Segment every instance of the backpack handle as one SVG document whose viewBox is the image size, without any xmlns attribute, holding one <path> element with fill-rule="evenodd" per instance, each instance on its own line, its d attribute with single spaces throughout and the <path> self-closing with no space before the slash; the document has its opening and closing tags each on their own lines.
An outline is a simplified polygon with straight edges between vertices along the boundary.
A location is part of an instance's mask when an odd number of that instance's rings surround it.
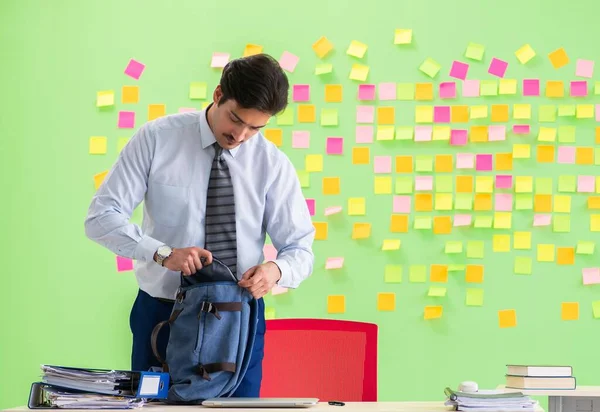
<svg viewBox="0 0 600 412">
<path fill-rule="evenodd" d="M 182 311 L 184 309 L 178 309 L 173 312 L 168 320 L 162 321 L 155 326 L 152 332 L 151 337 L 151 345 L 153 353 L 156 358 L 162 365 L 164 372 L 168 372 L 168 366 L 166 362 L 159 353 L 158 348 L 157 341 L 159 333 L 163 326 L 166 324 L 172 325 Z"/>
</svg>

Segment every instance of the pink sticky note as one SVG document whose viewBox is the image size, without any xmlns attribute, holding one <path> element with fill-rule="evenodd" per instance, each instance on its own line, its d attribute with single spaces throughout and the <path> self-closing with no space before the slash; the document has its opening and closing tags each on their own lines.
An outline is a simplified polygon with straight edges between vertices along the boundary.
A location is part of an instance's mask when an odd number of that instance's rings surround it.
<svg viewBox="0 0 600 412">
<path fill-rule="evenodd" d="M 551 223 L 551 217 L 553 217 L 549 214 L 535 214 L 534 217 L 533 226 L 549 226 Z"/>
<path fill-rule="evenodd" d="M 514 125 L 513 126 L 513 133 L 516 134 L 529 134 L 530 132 L 530 125 L 527 125 L 518 124 Z"/>
<path fill-rule="evenodd" d="M 488 171 L 492 170 L 493 156 L 492 154 L 477 154 L 476 157 L 476 170 L 479 171 Z"/>
<path fill-rule="evenodd" d="M 131 111 L 119 111 L 118 118 L 118 128 L 134 128 L 135 120 L 135 112 Z"/>
<path fill-rule="evenodd" d="M 442 82 L 439 86 L 439 95 L 441 99 L 451 99 L 456 98 L 456 83 L 454 82 Z"/>
<path fill-rule="evenodd" d="M 578 175 L 577 188 L 577 192 L 584 193 L 594 193 L 595 189 L 595 176 L 586 176 L 580 175 L 579 177 Z"/>
<path fill-rule="evenodd" d="M 374 159 L 374 173 L 391 173 L 392 167 L 392 157 L 390 156 L 375 156 Z"/>
<path fill-rule="evenodd" d="M 397 93 L 396 83 L 391 83 L 387 82 L 389 83 L 380 83 L 379 86 L 379 100 L 396 100 L 396 91 Z"/>
<path fill-rule="evenodd" d="M 360 84 L 358 87 L 358 100 L 366 101 L 370 101 L 375 99 L 375 85 L 371 84 Z"/>
<path fill-rule="evenodd" d="M 271 290 L 271 294 L 274 296 L 286 293 L 290 290 L 288 288 L 282 287 L 276 284 L 273 287 Z"/>
<path fill-rule="evenodd" d="M 465 80 L 468 72 L 469 66 L 467 63 L 465 63 L 458 61 L 453 61 L 449 75 L 451 77 L 453 77 L 461 80 Z"/>
<path fill-rule="evenodd" d="M 583 97 L 587 96 L 587 81 L 583 80 L 584 81 L 571 81 L 570 86 L 570 95 L 573 97 Z"/>
<path fill-rule="evenodd" d="M 582 271 L 583 284 L 585 285 L 596 284 L 600 284 L 600 268 L 596 267 L 597 268 L 583 268 Z"/>
<path fill-rule="evenodd" d="M 356 122 L 359 123 L 373 123 L 374 121 L 374 106 L 359 106 L 361 105 L 357 106 L 356 115 Z"/>
<path fill-rule="evenodd" d="M 414 140 L 417 141 L 431 141 L 432 139 L 432 135 L 433 127 L 431 126 L 424 126 L 420 125 L 422 126 L 415 126 L 415 135 Z"/>
<path fill-rule="evenodd" d="M 456 166 L 457 169 L 472 169 L 474 166 L 474 160 L 475 158 L 473 153 L 459 153 L 455 156 L 457 157 Z"/>
<path fill-rule="evenodd" d="M 343 138 L 341 137 L 328 137 L 326 140 L 326 153 L 330 155 L 339 155 L 343 154 Z"/>
<path fill-rule="evenodd" d="M 496 188 L 499 189 L 508 189 L 512 188 L 512 186 L 513 180 L 512 175 L 496 175 L 495 184 Z"/>
<path fill-rule="evenodd" d="M 332 258 L 327 258 L 325 268 L 328 269 L 338 269 L 343 267 L 344 259 L 343 257 L 330 257 Z"/>
<path fill-rule="evenodd" d="M 315 215 L 316 203 L 315 199 L 308 199 L 307 197 L 306 202 L 307 206 L 311 217 Z"/>
<path fill-rule="evenodd" d="M 431 176 L 416 176 L 415 179 L 415 190 L 418 191 L 429 191 L 433 190 L 433 177 Z"/>
<path fill-rule="evenodd" d="M 211 63 L 211 67 L 214 68 L 224 68 L 225 66 L 228 62 L 230 58 L 230 54 L 228 53 L 214 52 L 212 56 Z"/>
<path fill-rule="evenodd" d="M 340 213 L 342 211 L 342 207 L 340 206 L 331 206 L 333 207 L 329 207 L 325 208 L 324 213 L 325 216 L 329 216 L 331 215 Z"/>
<path fill-rule="evenodd" d="M 130 60 L 124 72 L 127 75 L 135 79 L 139 79 L 145 68 L 145 65 L 140 62 L 133 59 L 130 59 Z"/>
<path fill-rule="evenodd" d="M 372 143 L 373 141 L 373 126 L 367 125 L 359 125 L 357 126 L 356 127 L 356 143 Z"/>
<path fill-rule="evenodd" d="M 523 96 L 539 96 L 540 94 L 540 83 L 539 79 L 523 79 Z"/>
<path fill-rule="evenodd" d="M 465 97 L 479 97 L 480 93 L 480 81 L 478 80 L 464 80 L 462 86 L 462 96 Z"/>
<path fill-rule="evenodd" d="M 498 211 L 512 211 L 513 205 L 513 195 L 509 193 L 499 193 L 495 194 L 495 210 Z"/>
<path fill-rule="evenodd" d="M 293 73 L 299 60 L 299 57 L 287 51 L 284 51 L 279 61 L 280 65 L 283 69 L 288 71 Z"/>
<path fill-rule="evenodd" d="M 435 106 L 434 109 L 434 122 L 437 123 L 449 123 L 450 121 L 450 107 L 448 106 Z"/>
<path fill-rule="evenodd" d="M 293 87 L 293 100 L 296 101 L 309 101 L 310 99 L 310 85 L 306 84 L 295 84 Z"/>
<path fill-rule="evenodd" d="M 119 256 L 116 256 L 116 260 L 117 270 L 118 272 L 129 271 L 133 270 L 133 261 L 132 259 Z"/>
<path fill-rule="evenodd" d="M 277 251 L 275 247 L 271 244 L 265 244 L 263 248 L 263 253 L 265 262 L 266 261 L 271 261 L 276 259 L 277 257 Z"/>
<path fill-rule="evenodd" d="M 504 125 L 491 125 L 489 126 L 488 127 L 488 141 L 504 141 L 506 138 L 506 126 Z"/>
<path fill-rule="evenodd" d="M 310 144 L 310 132 L 308 131 L 293 131 L 292 134 L 292 147 L 295 148 L 309 148 Z"/>
<path fill-rule="evenodd" d="M 411 197 L 409 196 L 399 196 L 395 195 L 393 198 L 393 213 L 410 213 L 411 209 Z"/>
<path fill-rule="evenodd" d="M 498 77 L 503 78 L 507 69 L 508 64 L 509 63 L 496 58 L 492 58 L 488 69 L 488 73 Z"/>
<path fill-rule="evenodd" d="M 576 68 L 576 76 L 581 77 L 591 78 L 593 77 L 594 65 L 594 61 L 581 59 L 577 59 Z"/>
<path fill-rule="evenodd" d="M 193 107 L 180 107 L 178 110 L 179 113 L 190 112 L 198 111 L 198 109 Z"/>
<path fill-rule="evenodd" d="M 472 216 L 469 214 L 456 214 L 455 213 L 454 218 L 453 226 L 457 227 L 464 226 L 470 226 L 472 222 Z"/>
<path fill-rule="evenodd" d="M 450 145 L 459 146 L 463 146 L 467 144 L 468 140 L 468 133 L 466 129 L 453 129 L 451 130 L 450 141 Z"/>
<path fill-rule="evenodd" d="M 576 148 L 573 146 L 558 146 L 558 150 L 557 163 L 564 164 L 574 164 L 576 157 Z"/>
</svg>

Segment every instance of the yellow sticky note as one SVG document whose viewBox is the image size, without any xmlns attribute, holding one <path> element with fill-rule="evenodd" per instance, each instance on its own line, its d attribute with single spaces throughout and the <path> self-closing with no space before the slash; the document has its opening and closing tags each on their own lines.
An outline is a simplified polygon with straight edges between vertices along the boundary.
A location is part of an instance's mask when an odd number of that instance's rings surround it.
<svg viewBox="0 0 600 412">
<path fill-rule="evenodd" d="M 486 119 L 488 116 L 488 106 L 486 105 L 475 105 L 477 106 L 472 106 L 470 110 L 470 118 L 473 119 Z"/>
<path fill-rule="evenodd" d="M 328 102 L 340 102 L 342 101 L 343 93 L 342 85 L 340 84 L 326 84 L 325 87 L 325 101 Z"/>
<path fill-rule="evenodd" d="M 347 54 L 351 56 L 359 58 L 363 58 L 367 50 L 367 45 L 361 42 L 354 40 L 352 40 L 347 50 Z"/>
<path fill-rule="evenodd" d="M 311 155 L 306 155 L 305 160 L 305 170 L 308 172 L 321 172 L 323 169 L 323 155 L 319 154 L 309 154 Z"/>
<path fill-rule="evenodd" d="M 334 46 L 333 45 L 325 36 L 321 36 L 312 46 L 312 47 L 317 56 L 322 59 L 323 58 L 332 50 Z"/>
<path fill-rule="evenodd" d="M 569 63 L 569 58 L 565 50 L 561 47 L 548 54 L 548 56 L 554 68 L 556 69 L 560 68 L 564 66 Z"/>
<path fill-rule="evenodd" d="M 340 178 L 338 177 L 324 177 L 322 180 L 322 191 L 324 195 L 336 195 L 340 193 Z"/>
<path fill-rule="evenodd" d="M 94 182 L 94 186 L 97 191 L 103 182 L 104 178 L 105 178 L 109 171 L 107 170 L 105 171 L 104 171 L 94 175 L 93 178 Z"/>
<path fill-rule="evenodd" d="M 395 310 L 395 293 L 378 293 L 377 302 L 377 307 L 378 311 L 391 311 Z"/>
<path fill-rule="evenodd" d="M 137 86 L 123 86 L 122 89 L 122 93 L 121 100 L 123 104 L 134 104 L 139 102 L 139 87 Z"/>
<path fill-rule="evenodd" d="M 529 44 L 525 44 L 515 52 L 515 54 L 517 58 L 520 62 L 521 64 L 525 64 L 529 61 L 536 55 L 535 52 Z"/>
<path fill-rule="evenodd" d="M 245 47 L 243 54 L 244 57 L 262 53 L 263 51 L 263 47 L 262 45 L 252 44 L 247 44 Z"/>
<path fill-rule="evenodd" d="M 370 237 L 371 231 L 371 224 L 369 223 L 354 223 L 352 233 L 352 239 L 365 239 Z"/>
<path fill-rule="evenodd" d="M 97 94 L 97 98 L 96 103 L 97 107 L 103 107 L 110 106 L 114 105 L 114 91 L 110 90 L 105 90 L 107 91 L 98 91 Z"/>
<path fill-rule="evenodd" d="M 475 183 L 475 191 L 478 193 L 492 193 L 493 191 L 494 180 L 492 176 L 476 176 Z"/>
<path fill-rule="evenodd" d="M 394 134 L 395 130 L 394 126 L 377 126 L 376 136 L 376 140 L 381 141 L 387 141 L 394 140 Z"/>
<path fill-rule="evenodd" d="M 328 223 L 326 222 L 313 222 L 313 225 L 315 229 L 315 240 L 326 240 L 328 236 Z"/>
<path fill-rule="evenodd" d="M 537 247 L 537 260 L 540 262 L 553 262 L 555 259 L 555 246 L 551 244 L 538 244 Z"/>
<path fill-rule="evenodd" d="M 119 137 L 117 143 L 117 154 L 121 152 L 124 147 L 126 146 L 129 141 L 129 138 L 127 137 Z"/>
<path fill-rule="evenodd" d="M 466 296 L 466 300 L 465 304 L 468 306 L 482 306 L 483 304 L 483 300 L 484 290 L 479 288 L 467 288 Z"/>
<path fill-rule="evenodd" d="M 451 193 L 436 193 L 435 196 L 435 210 L 452 210 L 453 206 L 453 197 Z"/>
<path fill-rule="evenodd" d="M 516 315 L 516 311 L 513 309 L 510 309 L 506 310 L 498 310 L 499 327 L 502 328 L 516 327 L 517 323 Z"/>
<path fill-rule="evenodd" d="M 513 158 L 519 159 L 520 158 L 522 159 L 531 157 L 531 149 L 530 144 L 513 144 Z"/>
<path fill-rule="evenodd" d="M 515 181 L 515 192 L 518 193 L 531 193 L 533 190 L 533 177 L 531 176 L 516 176 Z"/>
<path fill-rule="evenodd" d="M 600 214 L 594 214 L 590 215 L 590 231 L 595 232 L 600 232 Z"/>
<path fill-rule="evenodd" d="M 531 232 L 524 232 L 520 231 L 518 232 L 514 232 L 513 234 L 514 238 L 513 243 L 513 248 L 516 250 L 527 250 L 531 249 Z"/>
<path fill-rule="evenodd" d="M 392 192 L 392 177 L 388 176 L 375 176 L 374 181 L 374 193 L 377 194 L 391 194 Z"/>
<path fill-rule="evenodd" d="M 578 104 L 576 107 L 576 118 L 580 119 L 589 118 L 593 118 L 594 116 L 594 105 L 592 104 Z"/>
<path fill-rule="evenodd" d="M 442 317 L 443 309 L 443 307 L 439 305 L 434 305 L 436 306 L 425 306 L 424 313 L 424 319 L 427 320 L 435 319 L 440 318 Z"/>
<path fill-rule="evenodd" d="M 328 313 L 344 313 L 345 311 L 345 296 L 343 295 L 329 295 L 327 301 L 327 309 Z"/>
<path fill-rule="evenodd" d="M 415 110 L 415 122 L 418 123 L 432 123 L 433 121 L 434 110 L 433 106 L 417 106 Z"/>
<path fill-rule="evenodd" d="M 207 83 L 205 82 L 192 82 L 190 83 L 189 92 L 189 99 L 206 99 L 207 93 Z"/>
<path fill-rule="evenodd" d="M 394 44 L 411 44 L 412 40 L 412 29 L 396 29 L 395 32 L 394 40 Z"/>
<path fill-rule="evenodd" d="M 500 79 L 499 82 L 499 94 L 502 95 L 513 95 L 517 93 L 517 80 L 515 79 Z"/>
<path fill-rule="evenodd" d="M 368 76 L 369 70 L 369 66 L 360 64 L 353 64 L 350 72 L 349 77 L 352 80 L 362 81 L 366 81 Z"/>
<path fill-rule="evenodd" d="M 510 212 L 496 212 L 494 216 L 494 228 L 497 229 L 510 229 L 512 226 L 512 213 Z"/>
<path fill-rule="evenodd" d="M 106 154 L 107 150 L 107 138 L 105 137 L 98 136 L 94 136 L 89 138 L 89 154 Z"/>
<path fill-rule="evenodd" d="M 531 117 L 531 105 L 529 104 L 514 104 L 513 107 L 513 118 L 516 119 L 530 119 Z"/>
<path fill-rule="evenodd" d="M 510 250 L 510 246 L 511 240 L 510 235 L 506 234 L 497 234 L 493 236 L 493 251 L 496 252 L 509 252 Z"/>
<path fill-rule="evenodd" d="M 299 104 L 298 107 L 298 122 L 303 123 L 314 123 L 316 120 L 316 110 L 315 105 L 307 104 Z"/>
<path fill-rule="evenodd" d="M 333 65 L 330 63 L 320 63 L 315 66 L 315 69 L 314 74 L 317 75 L 322 75 L 330 73 L 333 71 Z"/>
<path fill-rule="evenodd" d="M 579 303 L 577 302 L 562 302 L 561 307 L 561 319 L 564 320 L 578 320 L 579 318 Z"/>
<path fill-rule="evenodd" d="M 450 138 L 451 132 L 451 128 L 448 126 L 433 126 L 433 131 L 432 140 L 435 141 L 448 141 Z M 436 162 L 436 171 L 438 167 L 437 159 Z M 439 155 L 435 157 L 437 158 L 441 155 Z M 452 164 L 450 161 L 450 165 Z"/>
<path fill-rule="evenodd" d="M 166 108 L 165 104 L 149 104 L 148 107 L 148 121 L 150 121 L 160 117 L 165 116 L 166 112 Z"/>
<path fill-rule="evenodd" d="M 570 213 L 571 211 L 571 196 L 567 195 L 555 195 L 554 198 L 554 211 L 560 213 Z"/>
<path fill-rule="evenodd" d="M 381 250 L 386 251 L 395 250 L 399 250 L 401 246 L 401 240 L 399 239 L 384 239 Z"/>
<path fill-rule="evenodd" d="M 348 215 L 351 216 L 358 216 L 365 215 L 366 213 L 366 202 L 365 198 L 349 198 L 348 201 Z"/>
<path fill-rule="evenodd" d="M 556 128 L 548 127 L 539 127 L 538 134 L 538 141 L 549 142 L 556 142 L 557 130 Z"/>
</svg>

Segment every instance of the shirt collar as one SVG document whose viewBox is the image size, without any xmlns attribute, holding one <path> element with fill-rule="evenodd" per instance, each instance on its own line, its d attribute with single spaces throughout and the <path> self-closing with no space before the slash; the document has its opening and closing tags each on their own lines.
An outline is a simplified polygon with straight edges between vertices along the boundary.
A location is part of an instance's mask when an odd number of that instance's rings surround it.
<svg viewBox="0 0 600 412">
<path fill-rule="evenodd" d="M 216 139 L 208 123 L 207 116 L 208 110 L 214 103 L 210 103 L 207 107 L 200 112 L 200 136 L 203 150 L 215 143 Z M 226 150 L 234 157 L 241 146 L 234 147 L 236 148 Z"/>
</svg>

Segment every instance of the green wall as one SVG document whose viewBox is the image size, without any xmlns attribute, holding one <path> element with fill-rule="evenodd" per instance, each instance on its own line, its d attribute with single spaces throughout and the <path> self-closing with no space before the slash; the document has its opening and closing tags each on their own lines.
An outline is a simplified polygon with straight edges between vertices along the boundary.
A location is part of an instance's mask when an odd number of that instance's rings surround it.
<svg viewBox="0 0 600 412">
<path fill-rule="evenodd" d="M 594 40 L 600 37 L 596 16 L 600 9 L 594 0 L 571 2 L 553 0 L 486 2 L 478 0 L 434 1 L 351 1 L 255 2 L 66 1 L 4 0 L 0 6 L 3 94 L 0 104 L 0 154 L 2 197 L 0 216 L 2 263 L 0 311 L 0 407 L 24 405 L 31 382 L 39 378 L 39 364 L 50 363 L 115 368 L 128 368 L 131 339 L 127 317 L 137 289 L 132 272 L 117 273 L 114 255 L 85 238 L 83 223 L 94 190 L 93 175 L 109 168 L 116 158 L 118 137 L 129 137 L 128 129 L 116 129 L 116 121 L 122 85 L 140 85 L 140 103 L 131 106 L 137 113 L 137 128 L 146 117 L 148 103 L 165 103 L 168 113 L 202 103 L 188 99 L 190 81 L 207 81 L 210 93 L 220 74 L 208 66 L 213 51 L 224 51 L 240 57 L 246 43 L 257 43 L 278 59 L 286 49 L 301 59 L 289 82 L 311 85 L 311 103 L 317 107 L 317 122 L 321 108 L 339 108 L 339 127 L 323 128 L 318 123 L 283 126 L 283 149 L 301 171 L 306 154 L 324 154 L 326 136 L 345 137 L 343 156 L 324 156 L 324 171 L 312 173 L 305 197 L 317 199 L 316 222 L 329 222 L 328 240 L 315 242 L 315 272 L 298 290 L 266 298 L 276 317 L 323 317 L 374 322 L 379 325 L 379 396 L 381 400 L 443 400 L 443 388 L 471 378 L 487 388 L 503 382 L 506 363 L 564 363 L 573 365 L 579 384 L 597 384 L 598 320 L 592 317 L 592 302 L 600 300 L 599 285 L 582 286 L 581 268 L 598 266 L 598 250 L 591 256 L 576 255 L 573 266 L 535 261 L 537 243 L 573 248 L 580 240 L 597 241 L 598 233 L 590 232 L 590 211 L 586 209 L 587 193 L 562 193 L 572 197 L 570 232 L 555 234 L 551 227 L 531 228 L 533 210 L 513 211 L 512 229 L 454 228 L 449 236 L 411 229 L 415 215 L 453 215 L 456 211 L 411 212 L 409 233 L 389 233 L 392 195 L 373 195 L 373 164 L 352 166 L 351 154 L 355 130 L 356 82 L 347 79 L 352 62 L 370 65 L 369 82 L 434 82 L 436 99 L 421 105 L 510 103 L 512 124 L 512 103 L 532 104 L 532 134 L 521 138 L 508 133 L 506 142 L 477 143 L 458 149 L 441 142 L 376 141 L 369 145 L 372 156 L 455 154 L 467 150 L 479 153 L 511 152 L 514 141 L 532 143 L 532 159 L 516 160 L 509 174 L 553 178 L 553 195 L 558 193 L 557 178 L 561 175 L 597 175 L 598 165 L 537 164 L 536 157 L 539 104 L 574 104 L 572 97 L 551 101 L 543 97 L 511 96 L 502 96 L 441 102 L 437 97 L 437 84 L 447 79 L 452 60 L 470 62 L 470 79 L 494 79 L 486 71 L 492 56 L 509 62 L 506 78 L 574 81 L 576 59 L 600 60 Z M 449 273 L 446 298 L 427 297 L 430 283 L 409 283 L 409 265 L 430 264 L 481 264 L 486 267 L 483 284 L 465 284 L 464 270 Z M 531 249 L 499 253 L 492 250 L 493 234 L 512 234 L 512 230 L 532 232 Z M 336 48 L 324 61 L 333 63 L 333 73 L 319 78 L 313 74 L 318 60 L 310 45 L 325 34 Z M 444 255 L 447 240 L 485 241 L 484 259 Z M 577 126 L 576 145 L 594 147 L 594 120 L 559 119 L 548 127 L 571 124 Z M 396 108 L 396 126 L 414 126 L 415 101 L 367 102 Z M 341 194 L 323 197 L 320 180 L 325 176 L 341 176 Z M 371 222 L 371 239 L 358 242 L 349 238 L 353 222 Z M 569 65 L 553 70 L 546 54 L 563 46 L 571 59 Z M 137 82 L 122 74 L 131 57 L 143 61 L 147 69 Z M 325 83 L 344 85 L 342 103 L 324 103 L 323 94 Z M 291 149 L 292 130 L 310 130 L 311 149 Z M 100 110 L 95 105 L 96 91 L 115 89 L 116 106 Z M 533 272 L 531 276 L 514 275 L 513 264 L 517 255 L 533 258 Z M 108 154 L 88 155 L 89 136 L 107 136 Z M 366 216 L 347 216 L 347 198 L 366 197 Z M 486 46 L 483 62 L 464 60 L 467 43 L 474 41 Z M 327 314 L 327 295 L 345 295 L 346 309 L 344 314 Z M 484 304 L 480 307 L 465 306 L 466 287 L 484 288 Z M 517 327 L 499 329 L 497 313 L 502 309 L 516 309 Z M 561 321 L 561 302 L 580 302 L 579 320 Z M 413 28 L 413 43 L 407 47 L 392 44 L 395 28 Z M 402 283 L 384 283 L 385 264 L 403 265 Z M 395 311 L 377 311 L 377 293 L 396 293 Z M 513 52 L 528 42 L 538 55 L 526 65 L 519 64 Z M 429 56 L 443 66 L 433 81 L 417 68 Z M 351 40 L 363 41 L 369 48 L 363 60 L 345 54 Z M 443 305 L 443 317 L 427 321 L 422 318 L 425 305 Z M 325 271 L 326 257 L 345 256 L 344 269 Z M 381 252 L 381 242 L 387 238 L 403 240 L 400 251 Z M 343 205 L 343 214 L 323 217 L 325 206 Z M 593 95 L 578 102 L 598 102 Z M 133 221 L 141 222 L 139 207 Z M 493 215 L 493 210 L 472 215 Z"/>
</svg>

